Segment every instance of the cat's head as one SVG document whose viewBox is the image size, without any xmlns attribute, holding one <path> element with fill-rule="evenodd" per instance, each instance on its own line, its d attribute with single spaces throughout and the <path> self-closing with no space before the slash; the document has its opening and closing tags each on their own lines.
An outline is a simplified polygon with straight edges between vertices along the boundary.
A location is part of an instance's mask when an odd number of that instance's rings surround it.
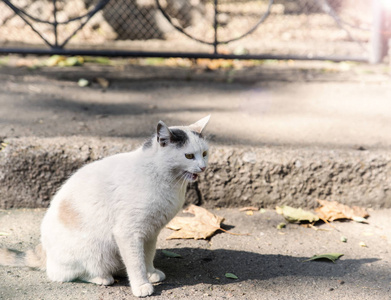
<svg viewBox="0 0 391 300">
<path fill-rule="evenodd" d="M 199 173 L 203 172 L 207 167 L 209 155 L 209 147 L 203 135 L 203 132 L 210 118 L 210 115 L 193 124 L 186 126 L 178 126 L 168 127 L 164 122 L 160 121 L 157 126 L 157 133 L 155 137 L 156 148 L 161 155 L 159 155 L 169 166 L 175 176 L 179 176 L 188 181 L 195 181 L 197 178 Z"/>
</svg>

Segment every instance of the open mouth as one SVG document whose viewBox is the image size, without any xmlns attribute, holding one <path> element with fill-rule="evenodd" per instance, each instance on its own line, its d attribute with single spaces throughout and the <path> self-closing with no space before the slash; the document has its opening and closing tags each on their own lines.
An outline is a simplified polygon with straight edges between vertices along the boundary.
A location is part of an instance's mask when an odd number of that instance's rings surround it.
<svg viewBox="0 0 391 300">
<path fill-rule="evenodd" d="M 187 171 L 185 172 L 186 178 L 187 180 L 191 181 L 195 181 L 198 177 L 198 175 L 193 173 L 187 172 Z"/>
</svg>

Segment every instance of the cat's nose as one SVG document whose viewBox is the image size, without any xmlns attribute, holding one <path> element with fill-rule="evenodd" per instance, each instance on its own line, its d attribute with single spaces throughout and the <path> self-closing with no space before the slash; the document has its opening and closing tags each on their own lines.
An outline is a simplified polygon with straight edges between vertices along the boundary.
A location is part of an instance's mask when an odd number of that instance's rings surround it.
<svg viewBox="0 0 391 300">
<path fill-rule="evenodd" d="M 206 167 L 200 167 L 200 168 L 202 172 L 205 171 Z"/>
</svg>

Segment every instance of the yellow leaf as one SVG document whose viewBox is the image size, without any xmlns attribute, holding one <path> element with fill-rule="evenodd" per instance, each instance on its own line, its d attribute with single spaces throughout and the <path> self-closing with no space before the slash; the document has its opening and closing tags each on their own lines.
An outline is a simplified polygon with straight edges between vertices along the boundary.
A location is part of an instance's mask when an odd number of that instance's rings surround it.
<svg viewBox="0 0 391 300">
<path fill-rule="evenodd" d="M 215 215 L 203 208 L 193 205 L 191 205 L 188 209 L 183 212 L 194 214 L 194 217 L 175 217 L 166 227 L 175 231 L 166 239 L 206 239 L 212 236 L 217 230 L 221 229 L 220 225 L 224 218 Z"/>
<path fill-rule="evenodd" d="M 65 61 L 66 59 L 66 57 L 64 56 L 58 55 L 54 55 L 52 56 L 48 59 L 46 60 L 45 65 L 49 67 L 52 67 L 58 65 L 61 61 Z"/>
</svg>

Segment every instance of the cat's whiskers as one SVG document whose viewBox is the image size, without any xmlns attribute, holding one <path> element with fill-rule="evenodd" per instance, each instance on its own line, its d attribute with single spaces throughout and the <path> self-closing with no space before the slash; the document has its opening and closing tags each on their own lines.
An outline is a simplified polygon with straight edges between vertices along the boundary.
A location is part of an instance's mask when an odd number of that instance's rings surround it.
<svg viewBox="0 0 391 300">
<path fill-rule="evenodd" d="M 183 173 L 180 178 L 180 180 L 182 180 L 180 187 L 180 189 L 181 191 L 186 183 L 187 185 L 186 175 L 187 174 Z"/>
<path fill-rule="evenodd" d="M 178 183 L 180 183 L 181 180 L 185 181 L 185 175 L 187 174 L 183 173 L 179 173 L 178 175 L 172 177 L 172 181 L 171 179 L 168 184 L 170 185 L 173 183 L 175 184 L 172 185 L 173 186 L 175 187 Z M 175 183 L 173 182 L 176 181 L 175 182 Z M 182 183 L 183 185 L 183 182 Z"/>
</svg>

